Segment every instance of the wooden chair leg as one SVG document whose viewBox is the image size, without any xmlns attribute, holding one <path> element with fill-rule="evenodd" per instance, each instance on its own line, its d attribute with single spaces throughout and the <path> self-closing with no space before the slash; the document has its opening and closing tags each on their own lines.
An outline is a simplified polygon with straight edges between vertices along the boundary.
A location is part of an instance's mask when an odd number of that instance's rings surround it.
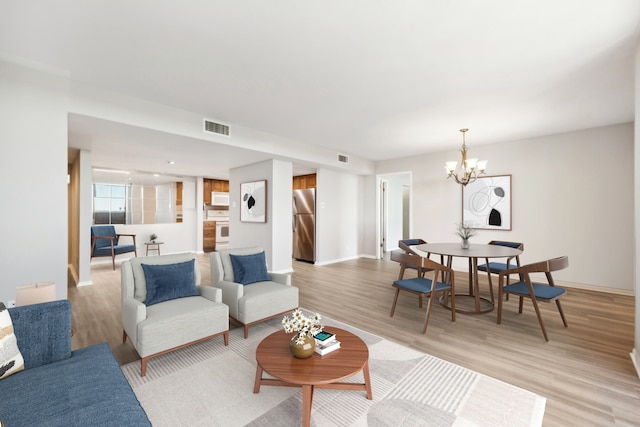
<svg viewBox="0 0 640 427">
<path fill-rule="evenodd" d="M 498 293 L 498 305 L 497 320 L 497 324 L 501 324 L 502 316 L 503 296 L 503 290 L 502 286 L 499 286 Z M 508 297 L 508 292 L 507 295 Z"/>
<path fill-rule="evenodd" d="M 229 344 L 229 332 L 227 331 L 223 334 L 225 346 L 228 346 Z"/>
<path fill-rule="evenodd" d="M 556 304 L 557 306 L 561 317 L 564 325 L 566 327 L 568 327 L 568 323 L 567 322 L 562 308 L 560 302 L 560 300 L 556 300 Z"/>
<path fill-rule="evenodd" d="M 144 377 L 146 374 L 148 358 L 146 357 L 142 358 L 141 359 L 141 377 Z"/>
<path fill-rule="evenodd" d="M 455 307 L 455 295 L 453 289 L 447 293 L 451 295 L 451 308 L 452 322 L 455 322 L 455 316 L 456 312 Z M 447 295 L 446 292 L 445 295 Z"/>
<path fill-rule="evenodd" d="M 431 294 L 428 298 L 426 312 L 424 325 L 422 333 L 425 334 L 426 332 L 432 304 L 434 294 Z"/>
<path fill-rule="evenodd" d="M 245 324 L 244 327 L 244 338 L 247 339 L 249 334 L 249 326 Z"/>
<path fill-rule="evenodd" d="M 127 335 L 125 330 L 123 328 L 123 343 L 125 343 L 127 338 Z"/>
<path fill-rule="evenodd" d="M 537 302 L 535 298 L 531 298 L 540 325 L 546 342 L 550 341 L 549 340 L 543 322 L 542 318 Z"/>
<path fill-rule="evenodd" d="M 521 295 L 519 298 L 519 313 L 522 314 L 523 310 L 523 298 Z"/>
<path fill-rule="evenodd" d="M 390 317 L 393 317 L 395 310 L 396 305 L 400 289 L 398 288 L 396 288 L 396 290 L 394 298 L 390 315 Z"/>
<path fill-rule="evenodd" d="M 421 295 L 419 295 L 419 308 L 423 308 L 423 296 Z"/>
<path fill-rule="evenodd" d="M 494 295 L 492 281 L 491 276 L 491 272 L 487 269 L 488 280 L 491 302 L 494 303 Z"/>
</svg>

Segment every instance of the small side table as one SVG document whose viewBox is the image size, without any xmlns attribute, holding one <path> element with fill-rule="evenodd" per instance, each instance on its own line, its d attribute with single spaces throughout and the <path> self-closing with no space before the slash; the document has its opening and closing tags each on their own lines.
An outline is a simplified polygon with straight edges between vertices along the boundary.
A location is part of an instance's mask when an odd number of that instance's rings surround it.
<svg viewBox="0 0 640 427">
<path fill-rule="evenodd" d="M 160 256 L 160 245 L 164 244 L 164 242 L 145 242 L 146 248 L 146 254 L 148 257 L 150 249 L 152 251 L 156 251 L 158 256 L 159 254 Z"/>
</svg>

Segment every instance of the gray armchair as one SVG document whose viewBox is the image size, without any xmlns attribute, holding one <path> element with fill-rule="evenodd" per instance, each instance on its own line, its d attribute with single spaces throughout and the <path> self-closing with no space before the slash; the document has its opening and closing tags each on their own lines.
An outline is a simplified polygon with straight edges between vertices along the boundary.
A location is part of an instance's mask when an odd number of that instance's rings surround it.
<svg viewBox="0 0 640 427">
<path fill-rule="evenodd" d="M 218 288 L 200 285 L 201 277 L 194 253 L 176 254 L 134 258 L 122 263 L 122 307 L 123 343 L 128 337 L 141 358 L 141 376 L 145 376 L 148 359 L 221 335 L 224 335 L 224 343 L 228 346 L 229 332 L 229 309 L 222 301 L 222 291 Z M 153 267 L 157 270 L 164 269 L 158 276 L 163 280 L 170 277 L 177 282 L 181 282 L 181 276 L 188 276 L 191 283 L 191 296 L 169 295 L 169 299 L 157 298 L 159 293 L 153 286 L 147 287 L 147 278 L 152 284 L 155 280 L 149 269 Z M 183 275 L 185 265 L 190 270 L 190 260 L 194 260 L 193 276 L 190 271 Z M 175 275 L 166 273 L 176 265 Z M 178 287 L 169 286 L 170 291 Z"/>
<path fill-rule="evenodd" d="M 289 274 L 267 273 L 266 263 L 259 255 L 265 251 L 258 247 L 250 247 L 215 251 L 210 253 L 211 279 L 213 285 L 222 289 L 222 300 L 229 308 L 229 316 L 244 326 L 244 337 L 247 338 L 249 326 L 286 313 L 298 307 L 298 288 L 291 286 L 291 279 Z M 248 272 L 252 278 L 245 280 L 246 284 L 239 283 L 243 279 L 238 279 L 234 273 L 234 264 L 232 257 L 245 257 L 255 255 L 252 266 L 256 270 L 261 270 L 262 275 L 253 275 L 254 271 Z M 236 264 L 236 273 L 239 268 Z M 244 274 L 245 279 L 248 274 Z M 256 279 L 264 280 L 252 281 Z"/>
</svg>

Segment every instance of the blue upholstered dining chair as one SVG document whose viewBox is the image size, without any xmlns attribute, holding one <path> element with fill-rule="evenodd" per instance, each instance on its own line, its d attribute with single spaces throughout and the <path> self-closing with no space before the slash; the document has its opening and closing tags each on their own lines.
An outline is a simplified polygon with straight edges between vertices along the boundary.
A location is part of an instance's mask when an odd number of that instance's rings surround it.
<svg viewBox="0 0 640 427">
<path fill-rule="evenodd" d="M 485 264 L 480 265 L 477 267 L 479 271 L 483 271 L 487 272 L 490 292 L 492 302 L 494 302 L 494 295 L 491 275 L 492 273 L 497 275 L 508 268 L 521 267 L 519 256 L 507 258 L 506 262 L 492 262 L 487 258 L 485 258 Z M 524 244 L 519 242 L 500 241 L 492 240 L 487 244 L 508 247 L 524 251 Z M 514 265 L 512 261 L 515 257 L 516 264 Z M 509 282 L 509 278 L 507 275 L 507 285 Z"/>
<path fill-rule="evenodd" d="M 428 298 L 423 329 L 423 335 L 426 331 L 434 298 L 439 292 L 452 299 L 450 309 L 453 322 L 455 319 L 455 290 L 453 270 L 443 265 L 424 257 L 416 255 L 403 253 L 400 251 L 391 251 L 391 260 L 400 263 L 400 271 L 398 279 L 393 282 L 393 286 L 396 290 L 391 310 L 390 317 L 394 315 L 397 302 L 400 291 L 405 291 L 418 296 L 420 309 L 423 305 L 422 303 L 424 295 Z M 405 269 L 409 266 L 416 266 L 420 271 L 433 273 L 432 279 L 422 276 L 406 279 L 403 277 Z M 439 276 L 442 281 L 437 281 Z"/>
<path fill-rule="evenodd" d="M 566 290 L 555 285 L 551 272 L 560 270 L 568 267 L 568 256 L 564 256 L 534 263 L 511 269 L 505 270 L 499 273 L 499 286 L 497 323 L 500 324 L 502 319 L 503 294 L 512 294 L 519 297 L 519 313 L 522 313 L 523 307 L 523 300 L 525 297 L 531 299 L 541 328 L 546 341 L 549 341 L 543 322 L 537 301 L 543 301 L 548 302 L 555 301 L 562 320 L 565 327 L 568 327 L 568 325 L 559 299 L 566 294 Z M 547 283 L 533 282 L 530 276 L 531 273 L 545 273 Z M 516 274 L 520 276 L 520 280 L 515 283 L 505 285 L 505 278 L 510 274 Z"/>
<path fill-rule="evenodd" d="M 100 225 L 91 227 L 91 239 L 92 243 L 91 248 L 91 258 L 96 257 L 111 256 L 113 268 L 115 271 L 115 256 L 119 254 L 131 252 L 137 257 L 136 240 L 136 234 L 124 234 L 116 233 L 114 225 Z M 133 244 L 126 244 L 120 243 L 120 236 L 125 236 L 132 237 L 133 241 Z"/>
</svg>

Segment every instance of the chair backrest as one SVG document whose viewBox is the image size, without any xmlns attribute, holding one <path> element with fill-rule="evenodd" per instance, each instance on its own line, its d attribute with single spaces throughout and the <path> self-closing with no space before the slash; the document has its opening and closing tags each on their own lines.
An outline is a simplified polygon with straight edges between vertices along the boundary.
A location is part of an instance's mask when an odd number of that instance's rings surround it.
<svg viewBox="0 0 640 427">
<path fill-rule="evenodd" d="M 123 262 L 122 267 L 121 289 L 122 297 L 134 298 L 143 303 L 146 299 L 146 281 L 142 264 L 153 265 L 163 265 L 180 263 L 189 261 L 196 258 L 195 253 L 182 253 L 152 256 L 146 257 L 135 257 Z M 195 285 L 201 285 L 201 273 L 196 259 L 194 267 L 194 273 Z"/>
<path fill-rule="evenodd" d="M 221 281 L 225 281 L 234 282 L 233 266 L 231 261 L 230 254 L 237 255 L 252 255 L 265 251 L 261 247 L 257 247 L 234 248 L 219 250 L 210 253 L 211 271 L 211 275 L 212 285 L 215 286 Z"/>
<path fill-rule="evenodd" d="M 493 240 L 488 243 L 491 245 L 496 245 L 518 249 L 524 251 L 524 244 L 519 242 L 499 241 L 498 241 Z"/>
<path fill-rule="evenodd" d="M 97 226 L 91 226 L 91 237 L 97 236 L 114 237 L 112 238 L 117 239 L 114 225 L 101 225 Z M 95 246 L 97 248 L 99 248 L 107 246 L 111 246 L 111 241 L 108 239 L 96 239 Z M 114 245 L 117 244 L 117 240 L 114 240 Z"/>
<path fill-rule="evenodd" d="M 415 252 L 411 246 L 413 246 L 428 243 L 422 239 L 417 238 L 419 239 L 409 239 L 399 240 L 398 244 L 399 248 L 403 250 L 407 253 L 410 254 L 419 255 L 419 254 Z"/>
<path fill-rule="evenodd" d="M 442 279 L 444 282 L 444 274 L 449 272 L 448 276 L 452 278 L 454 273 L 452 269 L 446 266 L 436 262 L 428 258 L 416 255 L 404 253 L 400 251 L 391 251 L 391 260 L 400 263 L 401 267 L 399 278 L 401 281 L 405 268 L 412 266 L 415 266 L 424 270 L 434 270 L 434 280 L 437 280 L 438 273 L 443 274 Z"/>
<path fill-rule="evenodd" d="M 541 272 L 548 273 L 560 270 L 568 267 L 568 256 L 562 256 L 547 260 L 529 264 L 523 266 L 518 269 L 522 273 L 537 273 L 535 272 L 543 273 Z"/>
</svg>

